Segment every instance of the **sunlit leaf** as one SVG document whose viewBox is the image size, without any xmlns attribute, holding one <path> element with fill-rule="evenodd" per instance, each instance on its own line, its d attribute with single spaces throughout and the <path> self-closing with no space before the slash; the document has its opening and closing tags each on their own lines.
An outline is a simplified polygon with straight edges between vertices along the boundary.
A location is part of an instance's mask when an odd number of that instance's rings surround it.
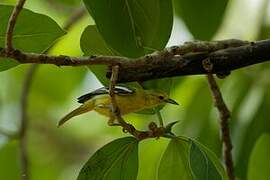
<svg viewBox="0 0 270 180">
<path fill-rule="evenodd" d="M 268 180 L 270 176 L 270 172 L 269 169 L 270 163 L 268 159 L 270 150 L 270 134 L 263 134 L 257 141 L 253 149 L 249 160 L 248 167 L 248 180 L 255 180 L 253 179 L 260 180 Z"/>
<path fill-rule="evenodd" d="M 180 180 L 178 179 L 184 180 L 188 180 L 192 179 L 192 175 L 190 170 L 189 167 L 188 161 L 189 157 L 189 153 L 190 143 L 186 141 L 184 141 L 180 139 L 172 139 L 169 144 L 161 160 L 158 171 L 158 180 Z"/>
<path fill-rule="evenodd" d="M 159 164 L 160 158 L 162 155 L 168 144 L 168 139 L 164 138 L 161 138 L 157 140 L 155 139 L 148 139 L 141 141 L 140 140 L 139 157 L 139 170 L 137 180 L 155 180 L 157 175 L 157 164 Z M 147 172 L 146 170 L 147 168 Z"/>
<path fill-rule="evenodd" d="M 136 180 L 138 169 L 138 142 L 135 138 L 131 137 L 126 137 L 115 140 L 104 146 L 95 153 L 87 162 L 81 170 L 77 179 L 80 180 L 97 180 L 101 179 L 106 180 L 116 179 L 127 180 Z"/>
<path fill-rule="evenodd" d="M 48 48 L 56 39 L 64 35 L 65 33 L 57 24 L 57 23 L 47 16 L 41 14 L 35 13 L 27 9 L 23 9 L 20 14 L 14 30 L 13 42 L 15 48 L 28 52 L 33 52 L 38 53 L 42 52 Z M 8 20 L 13 8 L 12 6 L 0 5 L 0 46 L 3 46 L 5 41 L 5 36 L 7 25 Z"/>
</svg>

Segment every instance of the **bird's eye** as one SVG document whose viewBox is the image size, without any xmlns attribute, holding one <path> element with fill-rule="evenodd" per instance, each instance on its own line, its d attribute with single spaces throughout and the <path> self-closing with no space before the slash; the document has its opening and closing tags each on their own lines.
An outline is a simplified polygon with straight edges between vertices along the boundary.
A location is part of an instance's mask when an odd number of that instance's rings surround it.
<svg viewBox="0 0 270 180">
<path fill-rule="evenodd" d="M 159 96 L 159 99 L 162 100 L 165 98 L 163 96 Z"/>
</svg>

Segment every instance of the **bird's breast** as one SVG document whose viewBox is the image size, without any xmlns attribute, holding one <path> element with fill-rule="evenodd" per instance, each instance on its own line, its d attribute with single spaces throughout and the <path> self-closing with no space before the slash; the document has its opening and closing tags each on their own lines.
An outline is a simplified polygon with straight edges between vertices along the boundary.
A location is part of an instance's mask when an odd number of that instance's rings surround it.
<svg viewBox="0 0 270 180">
<path fill-rule="evenodd" d="M 139 111 L 144 109 L 145 105 L 145 99 L 137 96 L 116 96 L 116 102 L 119 109 L 122 115 L 124 115 L 130 113 Z M 95 99 L 95 106 L 94 110 L 100 114 L 110 117 L 112 108 L 111 101 L 109 95 L 107 95 Z"/>
</svg>

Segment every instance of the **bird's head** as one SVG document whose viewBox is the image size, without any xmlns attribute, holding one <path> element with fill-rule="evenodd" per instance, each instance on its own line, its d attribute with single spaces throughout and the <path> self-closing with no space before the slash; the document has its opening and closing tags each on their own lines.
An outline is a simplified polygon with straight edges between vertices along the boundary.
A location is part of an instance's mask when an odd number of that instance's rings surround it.
<svg viewBox="0 0 270 180">
<path fill-rule="evenodd" d="M 146 100 L 148 105 L 148 102 L 150 106 L 150 104 L 155 105 L 157 105 L 165 103 L 171 103 L 169 104 L 179 105 L 176 101 L 170 98 L 169 97 L 165 92 L 154 90 L 147 90 L 146 93 Z"/>
</svg>

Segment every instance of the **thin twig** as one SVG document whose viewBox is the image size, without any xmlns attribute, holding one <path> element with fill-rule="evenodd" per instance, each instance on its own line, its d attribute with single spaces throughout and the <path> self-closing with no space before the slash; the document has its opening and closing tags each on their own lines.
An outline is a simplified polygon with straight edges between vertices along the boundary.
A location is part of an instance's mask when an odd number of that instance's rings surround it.
<svg viewBox="0 0 270 180">
<path fill-rule="evenodd" d="M 26 136 L 28 125 L 27 106 L 28 108 L 28 98 L 32 81 L 34 77 L 34 73 L 37 71 L 38 65 L 39 64 L 33 64 L 29 69 L 27 73 L 26 73 L 21 99 L 21 125 L 19 131 L 19 143 L 20 149 L 19 147 L 21 163 L 22 179 L 25 180 L 29 180 L 30 178 L 28 157 L 27 148 L 27 136 Z M 79 12 L 77 9 L 75 13 L 71 15 L 70 19 L 68 19 L 63 28 L 63 29 L 67 30 L 82 17 L 83 17 L 84 13 L 81 12 L 81 9 Z"/>
<path fill-rule="evenodd" d="M 7 48 L 6 50 L 8 54 L 13 50 L 13 35 L 14 29 L 17 19 L 17 18 L 23 7 L 25 2 L 25 0 L 19 0 L 16 6 L 15 6 L 9 19 L 6 33 L 6 48 Z"/>
<path fill-rule="evenodd" d="M 222 140 L 224 147 L 224 156 L 227 174 L 230 180 L 234 180 L 235 179 L 233 171 L 233 161 L 231 152 L 232 150 L 232 144 L 230 136 L 230 132 L 229 123 L 230 113 L 223 99 L 222 95 L 218 86 L 213 75 L 214 74 L 207 74 L 208 83 L 211 90 L 214 102 L 215 105 L 218 110 L 220 118 L 221 132 Z"/>
<path fill-rule="evenodd" d="M 112 114 L 117 120 L 124 129 L 124 131 L 128 131 L 129 133 L 133 134 L 133 133 L 135 129 L 133 126 L 125 122 L 125 120 L 121 117 L 121 113 L 119 108 L 118 108 L 114 92 L 114 89 L 117 82 L 118 74 L 119 70 L 119 66 L 117 64 L 116 66 L 112 66 L 112 75 L 110 81 L 109 90 L 109 94 L 111 98 L 112 110 Z"/>
<path fill-rule="evenodd" d="M 160 110 L 159 111 L 156 107 L 155 109 L 155 112 L 157 116 L 159 121 L 159 125 L 162 127 L 164 127 L 163 119 L 161 115 Z"/>
<path fill-rule="evenodd" d="M 29 180 L 28 164 L 27 143 L 26 135 L 27 123 L 26 109 L 27 105 L 28 90 L 31 82 L 33 71 L 34 70 L 30 69 L 27 76 L 26 77 L 22 93 L 21 106 L 21 124 L 19 130 L 19 147 L 21 164 L 22 178 L 24 180 Z M 22 9 L 25 2 L 25 0 L 19 0 L 17 4 L 14 8 L 8 22 L 6 34 L 6 53 L 10 55 L 13 50 L 13 34 L 15 25 L 18 17 Z"/>
<path fill-rule="evenodd" d="M 36 70 L 36 66 L 38 65 L 32 65 L 34 66 L 30 66 L 29 70 L 27 72 L 23 86 L 22 94 L 21 99 L 21 123 L 19 131 L 19 147 L 21 163 L 22 179 L 24 180 L 28 180 L 30 179 L 29 170 L 28 156 L 27 149 L 27 138 L 26 134 L 28 126 L 27 108 L 28 106 L 28 99 L 30 87 L 31 86 L 33 77 Z"/>
</svg>

